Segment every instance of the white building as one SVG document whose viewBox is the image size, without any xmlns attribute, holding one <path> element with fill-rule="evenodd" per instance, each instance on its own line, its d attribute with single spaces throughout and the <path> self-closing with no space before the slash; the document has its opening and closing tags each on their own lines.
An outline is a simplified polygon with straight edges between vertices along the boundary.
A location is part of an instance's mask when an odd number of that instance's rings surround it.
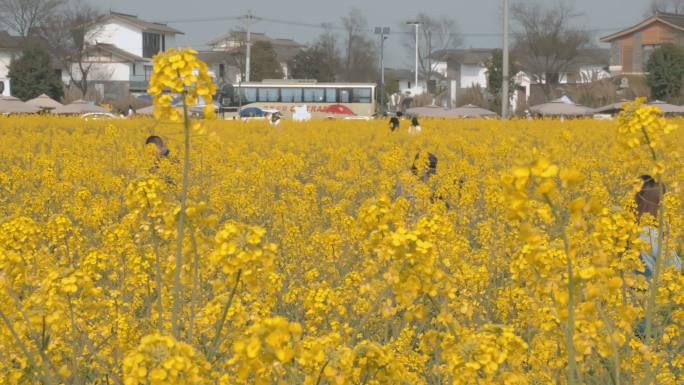
<svg viewBox="0 0 684 385">
<path fill-rule="evenodd" d="M 214 72 L 221 72 L 216 74 L 217 78 L 221 78 L 225 81 L 229 80 L 235 83 L 239 82 L 242 73 L 245 69 L 234 68 L 231 70 L 225 67 L 235 67 L 239 64 L 244 65 L 244 60 L 238 58 L 245 46 L 247 39 L 246 32 L 242 31 L 232 31 L 206 42 L 212 52 L 219 52 L 234 55 L 233 60 L 227 60 L 214 64 L 218 65 L 222 64 L 225 69 L 213 68 Z M 289 63 L 305 46 L 291 39 L 283 38 L 272 38 L 263 33 L 253 31 L 250 35 L 250 40 L 253 44 L 256 42 L 265 42 L 270 43 L 276 53 L 277 59 L 280 64 L 284 79 L 291 79 L 291 73 Z M 228 56 L 223 56 L 207 54 L 206 57 L 211 58 L 223 57 L 228 58 Z M 224 76 L 229 73 L 232 75 L 229 79 Z"/>
<path fill-rule="evenodd" d="M 130 93 L 143 93 L 147 90 L 152 70 L 151 60 L 155 54 L 176 47 L 176 36 L 183 32 L 163 24 L 146 21 L 132 15 L 114 12 L 110 13 L 94 24 L 85 38 L 89 46 L 88 54 L 84 63 L 90 70 L 88 77 L 99 97 L 105 99 L 114 99 L 125 96 Z M 75 80 L 80 80 L 80 72 L 75 62 L 70 70 Z M 63 71 L 63 80 L 68 84 L 71 80 L 68 72 Z"/>
<path fill-rule="evenodd" d="M 12 60 L 20 54 L 23 47 L 23 39 L 19 37 L 9 35 L 6 31 L 0 31 L 0 95 L 5 96 L 10 96 L 11 88 L 10 80 L 8 76 L 9 74 L 9 66 Z"/>
</svg>

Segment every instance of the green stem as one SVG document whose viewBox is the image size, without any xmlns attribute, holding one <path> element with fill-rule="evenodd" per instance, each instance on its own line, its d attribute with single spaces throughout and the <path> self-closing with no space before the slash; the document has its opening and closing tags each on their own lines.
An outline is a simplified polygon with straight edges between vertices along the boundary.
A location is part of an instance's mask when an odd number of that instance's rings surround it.
<svg viewBox="0 0 684 385">
<path fill-rule="evenodd" d="M 159 333 L 163 333 L 164 327 L 163 313 L 162 292 L 162 283 L 161 260 L 159 246 L 159 240 L 156 233 L 154 220 L 151 221 L 152 236 L 155 255 L 155 274 L 157 297 L 158 325 Z"/>
<path fill-rule="evenodd" d="M 20 338 L 10 321 L 6 316 L 0 309 L 0 316 L 6 325 L 8 329 L 17 342 L 17 344 L 24 354 L 29 362 L 29 365 L 36 370 L 38 369 L 36 362 L 32 354 L 28 350 L 26 346 Z M 53 382 L 51 378 L 46 373 L 42 373 L 41 376 L 47 385 L 51 385 Z"/>
<path fill-rule="evenodd" d="M 211 359 L 213 357 L 220 342 L 221 333 L 225 323 L 229 309 L 231 308 L 233 300 L 237 290 L 241 277 L 242 270 L 238 270 L 235 279 L 235 283 L 230 294 L 227 302 L 224 307 L 221 318 L 217 324 L 216 329 L 216 333 L 211 345 L 207 358 Z"/>
<path fill-rule="evenodd" d="M 542 194 L 545 201 L 551 208 L 554 217 L 560 229 L 567 261 L 568 287 L 568 299 L 567 308 L 568 316 L 565 333 L 566 345 L 568 359 L 567 374 L 568 385 L 573 385 L 577 383 L 578 374 L 574 343 L 575 315 L 574 304 L 575 306 L 574 290 L 575 284 L 574 271 L 570 254 L 570 245 L 566 230 L 566 222 L 561 217 L 548 194 Z"/>
<path fill-rule="evenodd" d="M 656 296 L 658 288 L 658 284 L 661 267 L 662 251 L 662 245 L 664 238 L 664 206 L 663 198 L 664 194 L 663 187 L 663 181 L 656 175 L 659 185 L 658 217 L 658 242 L 656 252 L 656 258 L 654 270 L 650 285 L 650 290 L 646 313 L 645 339 L 646 345 L 652 344 L 653 324 L 653 320 L 656 304 Z M 650 151 L 653 161 L 657 163 L 658 159 L 656 152 L 651 143 L 650 137 L 644 125 L 641 129 Z M 646 383 L 653 379 L 654 375 L 652 366 L 646 363 L 647 367 L 646 374 L 643 381 Z"/>
<path fill-rule="evenodd" d="M 190 342 L 193 338 L 194 323 L 195 319 L 195 314 L 197 306 L 198 287 L 199 279 L 199 254 L 197 244 L 196 237 L 194 229 L 191 229 L 191 239 L 194 255 L 194 259 L 192 281 L 191 306 L 188 336 Z"/>
<path fill-rule="evenodd" d="M 179 317 L 181 309 L 181 274 L 183 258 L 183 254 L 182 250 L 184 237 L 187 199 L 189 180 L 190 152 L 190 124 L 188 114 L 188 107 L 186 101 L 186 96 L 187 92 L 182 92 L 183 102 L 184 128 L 184 156 L 183 169 L 182 190 L 180 200 L 181 206 L 178 220 L 176 254 L 175 262 L 174 283 L 173 308 L 172 317 L 172 331 L 173 335 L 176 339 L 180 339 L 179 330 Z"/>
</svg>

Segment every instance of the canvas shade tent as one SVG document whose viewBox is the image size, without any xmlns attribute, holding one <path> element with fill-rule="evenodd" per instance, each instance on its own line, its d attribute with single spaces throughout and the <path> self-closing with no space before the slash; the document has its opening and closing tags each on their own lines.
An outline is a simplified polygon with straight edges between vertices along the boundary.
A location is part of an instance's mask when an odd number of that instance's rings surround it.
<svg viewBox="0 0 684 385">
<path fill-rule="evenodd" d="M 593 110 L 587 107 L 575 103 L 566 98 L 560 98 L 550 102 L 530 107 L 530 111 L 534 114 L 545 116 L 584 116 L 593 113 Z"/>
<path fill-rule="evenodd" d="M 153 115 L 154 113 L 154 105 L 152 105 L 140 109 L 136 111 L 136 114 L 139 115 Z"/>
<path fill-rule="evenodd" d="M 89 113 L 109 113 L 110 111 L 105 108 L 95 105 L 83 100 L 78 100 L 74 102 L 54 109 L 52 113 L 56 114 L 67 115 L 77 115 Z"/>
<path fill-rule="evenodd" d="M 406 110 L 406 114 L 422 117 L 431 118 L 466 118 L 489 117 L 495 117 L 497 114 L 491 111 L 474 105 L 469 104 L 453 109 L 449 109 L 439 106 L 434 106 L 417 107 Z"/>
<path fill-rule="evenodd" d="M 623 100 L 604 106 L 594 109 L 593 112 L 595 114 L 610 114 L 612 115 L 620 113 L 623 109 L 622 107 L 624 103 L 631 102 L 628 100 L 623 99 Z"/>
<path fill-rule="evenodd" d="M 41 111 L 41 109 L 37 107 L 28 104 L 22 101 L 17 98 L 10 96 L 0 97 L 0 114 L 26 114 L 37 113 Z"/>
<path fill-rule="evenodd" d="M 63 106 L 62 104 L 56 101 L 45 94 L 41 94 L 41 95 L 33 99 L 27 101 L 26 103 L 35 107 L 39 108 L 43 110 L 51 110 Z"/>
<path fill-rule="evenodd" d="M 664 114 L 671 115 L 675 115 L 684 114 L 684 107 L 671 104 L 658 100 L 653 101 L 646 104 L 650 106 L 655 106 L 659 108 Z"/>
</svg>

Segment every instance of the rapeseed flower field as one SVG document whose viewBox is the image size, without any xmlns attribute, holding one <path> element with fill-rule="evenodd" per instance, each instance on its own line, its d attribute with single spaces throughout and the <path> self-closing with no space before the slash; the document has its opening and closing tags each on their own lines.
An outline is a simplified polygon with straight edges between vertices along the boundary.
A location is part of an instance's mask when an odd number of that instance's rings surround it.
<svg viewBox="0 0 684 385">
<path fill-rule="evenodd" d="M 310 384 L 680 384 L 684 369 L 684 277 L 677 262 L 683 245 L 684 134 L 679 121 L 662 119 L 657 110 L 634 103 L 617 122 L 530 120 L 424 120 L 421 134 L 410 135 L 406 127 L 392 133 L 383 121 L 336 121 L 286 122 L 274 127 L 263 121 L 188 121 L 173 111 L 173 120 L 164 120 L 166 97 L 156 120 L 84 121 L 76 118 L 10 117 L 0 121 L 0 384 Z M 194 100 L 214 92 L 201 89 L 201 65 L 186 60 L 193 67 L 176 90 Z M 643 210 L 635 196 L 647 184 L 656 190 L 652 210 Z M 144 141 L 150 134 L 163 138 L 170 151 L 166 157 Z M 642 255 L 651 255 L 655 263 L 647 265 Z M 654 239 L 644 239 L 644 227 Z"/>
</svg>

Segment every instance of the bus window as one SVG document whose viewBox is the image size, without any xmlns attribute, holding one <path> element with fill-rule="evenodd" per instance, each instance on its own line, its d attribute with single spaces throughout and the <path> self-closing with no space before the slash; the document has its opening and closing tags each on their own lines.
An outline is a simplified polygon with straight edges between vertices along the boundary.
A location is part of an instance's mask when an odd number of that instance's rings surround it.
<svg viewBox="0 0 684 385">
<path fill-rule="evenodd" d="M 337 103 L 337 90 L 334 88 L 326 88 L 325 91 L 325 102 L 328 103 Z"/>
<path fill-rule="evenodd" d="M 247 103 L 253 103 L 257 101 L 257 89 L 253 87 L 241 87 L 241 93 L 243 101 Z"/>
<path fill-rule="evenodd" d="M 349 89 L 340 89 L 339 92 L 339 102 L 342 103 L 347 103 L 351 102 L 351 90 Z"/>
<path fill-rule="evenodd" d="M 310 102 L 319 103 L 324 102 L 325 98 L 325 90 L 320 88 L 305 88 L 304 91 L 304 102 Z"/>
<path fill-rule="evenodd" d="M 288 88 L 281 88 L 280 93 L 281 91 L 281 102 L 288 103 L 298 103 L 302 102 L 302 88 L 292 88 L 286 87 Z"/>
<path fill-rule="evenodd" d="M 352 102 L 357 103 L 371 103 L 371 92 L 372 94 L 371 88 L 356 88 L 354 89 L 353 90 L 353 95 Z"/>
<path fill-rule="evenodd" d="M 261 102 L 278 102 L 279 100 L 279 89 L 277 88 L 258 88 L 258 101 Z"/>
</svg>

